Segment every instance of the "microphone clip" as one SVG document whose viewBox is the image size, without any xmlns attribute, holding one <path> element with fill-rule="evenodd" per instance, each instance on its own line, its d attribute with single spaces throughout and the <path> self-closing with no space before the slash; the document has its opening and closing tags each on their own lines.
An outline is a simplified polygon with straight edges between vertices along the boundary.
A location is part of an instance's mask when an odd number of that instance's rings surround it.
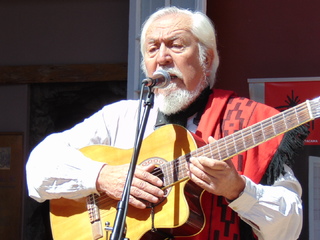
<svg viewBox="0 0 320 240">
<path fill-rule="evenodd" d="M 152 78 L 148 78 L 143 80 L 142 83 L 144 86 L 152 88 L 164 88 L 168 86 L 170 82 L 171 78 L 168 72 L 165 71 L 161 69 L 160 69 L 156 71 L 155 71 Z"/>
</svg>

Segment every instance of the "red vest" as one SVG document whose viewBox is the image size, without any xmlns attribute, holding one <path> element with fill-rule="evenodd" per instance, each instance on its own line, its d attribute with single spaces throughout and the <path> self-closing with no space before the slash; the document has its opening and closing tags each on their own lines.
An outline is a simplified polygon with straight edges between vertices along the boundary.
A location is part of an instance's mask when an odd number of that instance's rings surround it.
<svg viewBox="0 0 320 240">
<path fill-rule="evenodd" d="M 208 103 L 202 116 L 197 130 L 195 134 L 207 142 L 209 136 L 213 136 L 216 140 L 233 133 L 238 130 L 246 127 L 263 120 L 278 113 L 278 111 L 270 107 L 260 103 L 255 102 L 246 98 L 237 97 L 233 92 L 217 89 L 210 95 Z M 229 208 L 225 199 L 211 194 L 204 191 L 201 201 L 203 209 L 206 216 L 206 221 L 204 229 L 196 236 L 178 239 L 188 239 L 203 240 L 207 239 L 216 240 L 240 240 L 239 218 L 236 212 Z M 281 141 L 282 136 L 279 136 L 232 158 L 232 161 L 239 173 L 248 177 L 256 183 L 260 182 L 269 164 Z"/>
</svg>

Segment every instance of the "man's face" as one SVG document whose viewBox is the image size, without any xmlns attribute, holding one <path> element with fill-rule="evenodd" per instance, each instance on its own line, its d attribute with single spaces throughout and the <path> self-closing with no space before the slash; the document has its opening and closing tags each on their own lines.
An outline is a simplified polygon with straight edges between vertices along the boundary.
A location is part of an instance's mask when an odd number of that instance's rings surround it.
<svg viewBox="0 0 320 240">
<path fill-rule="evenodd" d="M 195 91 L 198 87 L 200 82 L 205 80 L 205 71 L 199 60 L 199 53 L 198 40 L 193 35 L 190 30 L 192 22 L 189 16 L 180 14 L 181 15 L 171 15 L 165 16 L 153 22 L 148 29 L 146 33 L 145 50 L 145 56 L 144 58 L 147 74 L 150 78 L 156 70 L 163 67 L 166 70 L 171 68 L 178 69 L 181 73 L 181 75 L 168 70 L 171 76 L 171 81 L 177 86 L 166 89 L 156 89 L 156 93 L 166 95 L 170 94 L 170 91 L 174 91 L 178 88 L 191 92 Z"/>
</svg>

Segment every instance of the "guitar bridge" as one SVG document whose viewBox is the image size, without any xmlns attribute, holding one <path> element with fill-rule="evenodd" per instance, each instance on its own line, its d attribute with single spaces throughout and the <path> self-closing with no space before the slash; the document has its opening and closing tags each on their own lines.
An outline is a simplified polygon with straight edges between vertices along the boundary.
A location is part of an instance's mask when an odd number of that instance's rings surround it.
<svg viewBox="0 0 320 240">
<path fill-rule="evenodd" d="M 103 232 L 100 218 L 100 214 L 99 209 L 96 202 L 96 195 L 94 194 L 90 194 L 92 195 L 87 196 L 86 200 L 87 202 L 87 208 L 89 215 L 90 222 L 91 224 L 93 240 L 95 240 L 99 239 L 103 237 Z"/>
</svg>

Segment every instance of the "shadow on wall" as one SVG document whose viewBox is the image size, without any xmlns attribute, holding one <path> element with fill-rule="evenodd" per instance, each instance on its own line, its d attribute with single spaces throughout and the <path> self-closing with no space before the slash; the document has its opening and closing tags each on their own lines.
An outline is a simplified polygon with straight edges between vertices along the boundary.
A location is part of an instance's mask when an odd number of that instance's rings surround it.
<svg viewBox="0 0 320 240">
<path fill-rule="evenodd" d="M 81 83 L 65 83 L 43 84 L 33 84 L 30 88 L 30 132 L 29 147 L 30 151 L 45 137 L 51 133 L 65 130 L 70 128 L 99 110 L 105 105 L 126 98 L 126 81 L 109 81 L 107 82 Z M 48 240 L 52 239 L 50 226 L 49 213 L 49 200 L 43 203 L 39 203 L 26 196 L 25 211 L 25 227 L 24 240 Z"/>
</svg>

